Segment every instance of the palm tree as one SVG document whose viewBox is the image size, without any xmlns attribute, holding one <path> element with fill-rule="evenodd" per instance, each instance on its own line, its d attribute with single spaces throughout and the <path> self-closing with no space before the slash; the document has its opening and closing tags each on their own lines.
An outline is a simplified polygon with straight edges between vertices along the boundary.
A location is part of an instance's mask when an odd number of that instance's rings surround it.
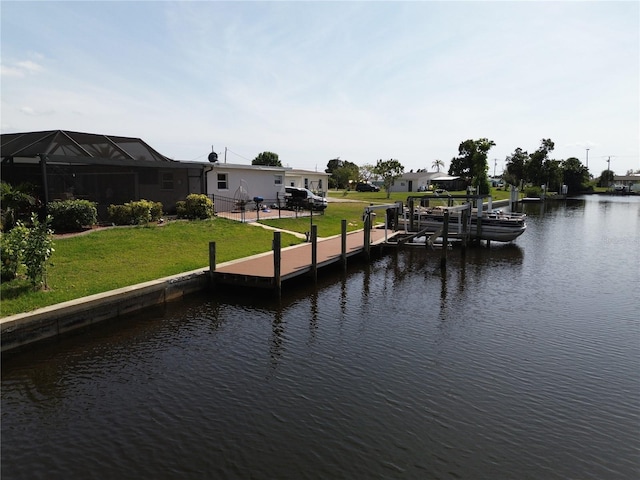
<svg viewBox="0 0 640 480">
<path fill-rule="evenodd" d="M 443 161 L 438 159 L 437 159 L 433 161 L 432 166 L 434 168 L 439 172 L 441 167 L 444 168 L 445 165 Z"/>
</svg>

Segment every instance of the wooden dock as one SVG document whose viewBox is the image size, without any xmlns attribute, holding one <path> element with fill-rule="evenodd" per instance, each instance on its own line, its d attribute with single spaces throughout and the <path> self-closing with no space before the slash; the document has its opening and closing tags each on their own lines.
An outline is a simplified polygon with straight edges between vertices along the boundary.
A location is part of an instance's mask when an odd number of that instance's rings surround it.
<svg viewBox="0 0 640 480">
<path fill-rule="evenodd" d="M 214 284 L 238 285 L 273 289 L 280 292 L 282 281 L 305 275 L 317 280 L 317 270 L 329 265 L 342 263 L 346 267 L 347 258 L 360 254 L 368 256 L 371 248 L 380 246 L 398 232 L 377 228 L 360 230 L 346 233 L 346 223 L 343 223 L 342 234 L 324 239 L 317 239 L 315 227 L 310 234 L 311 241 L 280 250 L 280 232 L 274 232 L 273 251 L 229 262 L 219 266 L 215 266 L 215 244 L 210 246 L 210 273 Z"/>
</svg>

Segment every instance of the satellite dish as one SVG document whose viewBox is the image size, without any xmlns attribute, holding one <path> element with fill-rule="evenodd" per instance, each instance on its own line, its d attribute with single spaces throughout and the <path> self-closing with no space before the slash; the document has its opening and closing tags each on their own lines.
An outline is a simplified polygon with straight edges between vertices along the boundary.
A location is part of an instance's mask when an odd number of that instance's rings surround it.
<svg viewBox="0 0 640 480">
<path fill-rule="evenodd" d="M 211 152 L 208 156 L 208 158 L 209 162 L 214 163 L 218 161 L 218 154 L 215 152 Z"/>
</svg>

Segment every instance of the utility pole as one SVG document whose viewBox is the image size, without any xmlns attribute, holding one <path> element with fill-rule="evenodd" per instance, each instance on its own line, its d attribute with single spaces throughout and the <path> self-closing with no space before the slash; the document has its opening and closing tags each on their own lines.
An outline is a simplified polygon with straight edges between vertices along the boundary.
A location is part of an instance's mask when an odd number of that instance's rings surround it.
<svg viewBox="0 0 640 480">
<path fill-rule="evenodd" d="M 587 148 L 586 149 L 586 167 L 588 170 L 588 166 L 589 150 L 591 149 Z"/>
<path fill-rule="evenodd" d="M 494 169 L 493 176 L 495 179 L 496 173 L 497 159 L 494 159 Z"/>
<path fill-rule="evenodd" d="M 609 155 L 607 162 L 608 165 L 607 170 L 607 187 L 611 186 L 610 185 L 611 174 L 610 165 L 610 159 L 611 157 Z"/>
</svg>

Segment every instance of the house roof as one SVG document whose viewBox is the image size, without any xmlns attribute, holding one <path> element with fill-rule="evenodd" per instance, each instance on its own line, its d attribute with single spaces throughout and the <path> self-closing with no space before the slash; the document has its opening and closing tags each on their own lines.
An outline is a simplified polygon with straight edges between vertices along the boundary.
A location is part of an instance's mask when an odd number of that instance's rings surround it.
<svg viewBox="0 0 640 480">
<path fill-rule="evenodd" d="M 323 171 L 318 171 L 299 169 L 292 169 L 288 171 L 287 170 L 287 174 L 292 175 L 316 175 L 329 176 L 332 175 L 328 173 Z"/>
<path fill-rule="evenodd" d="M 633 174 L 631 175 L 615 175 L 614 177 L 614 181 L 624 181 L 633 182 L 635 181 L 640 182 L 640 174 Z"/>
<path fill-rule="evenodd" d="M 437 180 L 443 181 L 444 180 L 450 180 L 460 178 L 458 177 L 451 177 L 445 174 L 446 173 L 434 172 L 421 171 L 419 172 L 408 172 L 403 174 L 400 178 L 404 180 L 414 180 L 427 179 L 432 181 Z"/>
<path fill-rule="evenodd" d="M 290 169 L 289 167 L 261 165 L 238 164 L 228 163 L 224 163 L 217 162 L 213 163 L 207 163 L 205 164 L 218 169 L 227 170 L 240 170 L 263 171 L 276 171 L 280 173 L 285 172 Z"/>
<path fill-rule="evenodd" d="M 430 174 L 427 172 L 422 171 L 424 172 L 406 172 L 401 175 L 400 179 L 405 180 L 418 180 L 424 178 L 428 178 Z"/>
<path fill-rule="evenodd" d="M 448 181 L 455 180 L 460 178 L 459 176 L 439 175 L 438 175 L 431 178 L 432 181 Z"/>
<path fill-rule="evenodd" d="M 106 159 L 108 163 L 119 164 L 134 164 L 149 162 L 173 163 L 175 161 L 159 153 L 139 138 L 117 136 L 56 130 L 47 131 L 4 134 L 0 135 L 1 148 L 0 152 L 2 159 L 18 157 L 37 157 L 42 154 L 59 159 L 63 158 L 70 163 L 103 163 Z"/>
</svg>

